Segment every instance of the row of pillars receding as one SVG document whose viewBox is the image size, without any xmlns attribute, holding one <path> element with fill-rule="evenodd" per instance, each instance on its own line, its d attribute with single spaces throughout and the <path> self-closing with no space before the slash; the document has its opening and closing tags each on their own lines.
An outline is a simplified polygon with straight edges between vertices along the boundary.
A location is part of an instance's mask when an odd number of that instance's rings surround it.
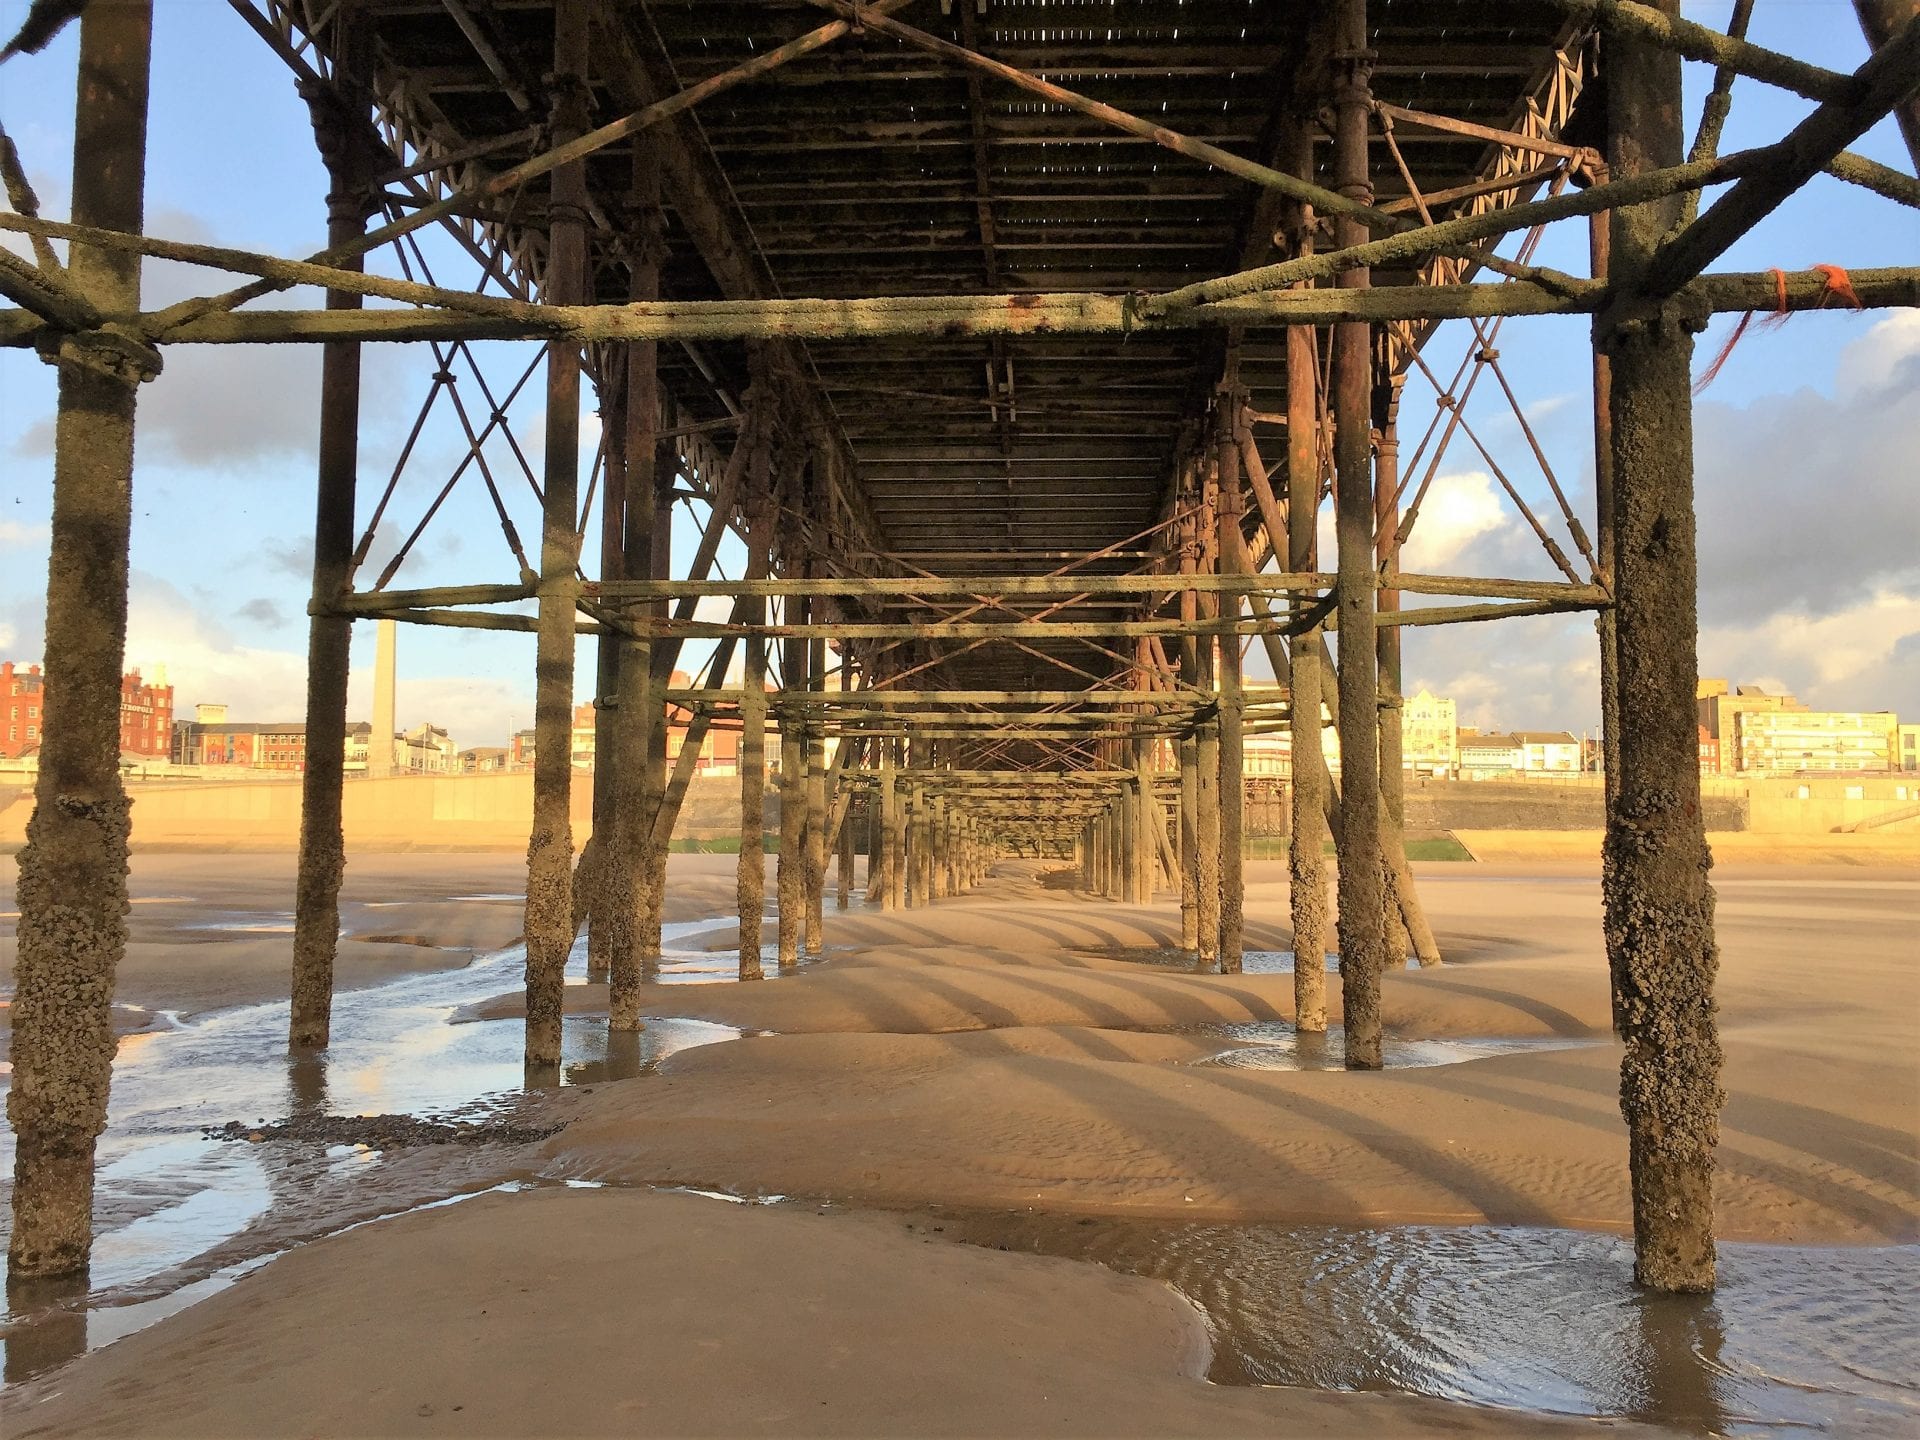
<svg viewBox="0 0 1920 1440">
<path fill-rule="evenodd" d="M 1604 900 L 1616 1026 L 1626 1045 L 1620 1101 L 1629 1130 L 1638 1278 L 1657 1289 L 1707 1289 L 1714 1280 L 1711 1191 L 1720 1058 L 1713 1017 L 1714 943 L 1692 703 L 1697 623 L 1688 315 L 1635 293 L 1636 280 L 1681 215 L 1677 197 L 1612 212 L 1609 225 L 1615 302 L 1595 326 L 1611 367 L 1601 408 L 1602 551 L 1616 598 L 1602 656 L 1610 767 Z M 95 1140 L 105 1125 L 114 1044 L 109 1005 L 126 935 L 129 808 L 117 764 L 137 387 L 159 371 L 159 355 L 139 338 L 101 331 L 64 335 L 48 355 L 59 369 L 41 761 L 20 877 L 10 1119 L 18 1138 L 9 1273 L 14 1280 L 84 1271 L 90 1252 Z M 1338 924 L 1349 1053 L 1377 1063 L 1377 1001 L 1396 857 L 1379 734 L 1392 709 L 1392 665 L 1342 663 L 1330 688 L 1319 638 L 1305 625 L 1274 668 L 1289 677 L 1296 715 L 1334 708 L 1346 764 L 1337 805 L 1314 765 L 1296 764 L 1293 871 L 1296 980 L 1310 987 L 1328 936 L 1314 825 L 1331 821 L 1340 859 Z M 562 970 L 576 930 L 568 741 L 573 691 L 581 355 L 569 344 L 549 347 L 545 512 L 540 558 L 535 797 L 529 856 L 527 1060 L 536 1067 L 558 1062 Z M 95 0 L 82 14 L 72 213 L 75 223 L 134 233 L 142 228 L 151 0 Z M 347 621 L 315 618 L 290 1038 L 297 1049 L 326 1043 L 342 854 L 340 815 Z M 1388 446 L 1370 444 L 1373 334 L 1365 323 L 1334 327 L 1331 378 L 1341 635 L 1369 635 L 1378 603 L 1374 463 L 1390 464 Z M 1615 180 L 1680 162 L 1684 150 L 1679 57 L 1625 31 L 1608 41 L 1609 160 Z M 354 345 L 325 347 L 314 588 L 324 610 L 349 576 L 359 389 Z M 351 131 L 366 115 L 365 74 L 347 62 L 312 102 L 331 174 L 330 233 L 344 240 L 363 230 L 371 187 Z M 1336 0 L 1334 173 L 1343 195 L 1367 199 L 1365 0 Z M 609 896 L 658 879 L 666 805 L 632 802 L 659 792 L 659 765 L 615 773 Z M 929 865 L 937 844 L 928 756 L 895 770 L 895 806 L 885 825 L 883 903 Z M 553 171 L 544 300 L 563 304 L 586 296 L 586 172 L 577 161 Z M 763 655 L 750 643 L 742 758 L 741 944 L 758 928 Z M 559 143 L 585 129 L 586 7 L 557 5 L 551 139 Z M 623 639 L 612 681 L 625 755 L 653 757 L 654 644 Z M 138 311 L 140 266 L 134 255 L 74 244 L 68 276 L 106 314 Z M 652 347 L 626 345 L 626 467 L 642 474 L 659 441 Z M 1287 501 L 1296 516 L 1316 510 L 1320 470 L 1297 456 L 1323 428 L 1292 386 Z M 621 932 L 647 905 L 607 900 L 605 960 L 615 990 L 629 997 L 647 942 Z M 652 499 L 627 497 L 616 546 L 628 575 L 660 574 Z M 1218 796 L 1225 732 L 1202 724 L 1189 742 L 1194 822 Z M 1221 880 L 1195 846 L 1195 911 L 1230 923 Z M 1266 528 L 1295 571 L 1313 569 L 1311 526 Z M 630 261 L 636 295 L 657 294 L 659 252 L 643 238 Z M 750 559 L 765 572 L 771 514 L 761 487 Z M 1310 371 L 1312 337 L 1289 332 L 1290 373 Z M 1197 487 L 1222 489 L 1231 447 L 1223 441 Z M 812 785 L 807 739 L 781 786 Z M 1192 684 L 1211 662 L 1198 651 L 1176 668 Z M 1357 221 L 1339 219 L 1336 244 L 1366 238 Z M 1237 532 L 1209 563 L 1234 565 Z M 636 180 L 646 195 L 647 146 L 638 146 Z M 764 619 L 764 602 L 743 602 L 744 619 Z M 906 895 L 935 896 L 932 876 Z M 1412 930 L 1406 887 L 1397 908 Z"/>
<path fill-rule="evenodd" d="M 951 792 L 940 765 L 939 742 L 925 739 L 903 740 L 889 737 L 868 740 L 868 773 L 863 777 L 867 791 L 868 903 L 887 913 L 930 905 L 936 900 L 966 894 L 982 883 L 998 851 L 982 816 L 975 814 L 963 795 Z"/>
</svg>

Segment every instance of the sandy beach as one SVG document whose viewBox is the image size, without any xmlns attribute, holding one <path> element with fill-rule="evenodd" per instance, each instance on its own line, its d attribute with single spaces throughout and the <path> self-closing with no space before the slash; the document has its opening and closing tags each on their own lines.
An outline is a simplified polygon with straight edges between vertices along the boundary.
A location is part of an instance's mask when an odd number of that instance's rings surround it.
<svg viewBox="0 0 1920 1440">
<path fill-rule="evenodd" d="M 1249 1226 L 1508 1226 L 1604 1237 L 1626 1233 L 1630 1215 L 1594 866 L 1571 860 L 1418 867 L 1448 965 L 1387 978 L 1383 1017 L 1410 1061 L 1376 1074 L 1244 1064 L 1284 1038 L 1293 1003 L 1291 974 L 1193 975 L 1165 963 L 1178 908 L 1116 906 L 1079 896 L 1037 863 L 1005 862 L 977 893 L 897 915 L 828 909 L 827 958 L 765 984 L 650 984 L 642 1011 L 738 1027 L 750 1038 L 681 1050 L 638 1079 L 575 1086 L 517 1109 L 563 1127 L 542 1142 L 471 1159 L 459 1188 L 505 1179 L 534 1184 L 302 1245 L 186 1312 L 5 1395 L 8 1434 L 1163 1433 L 1517 1433 L 1627 1426 L 1422 1398 L 1204 1384 L 1219 1331 L 1166 1285 L 1099 1266 L 996 1249 L 1023 1223 Z M 1920 870 L 1730 863 L 1718 872 L 1726 1091 L 1716 1225 L 1722 1240 L 1780 1246 L 1907 1246 L 1920 1237 L 1920 997 L 1912 927 Z M 209 917 L 284 906 L 291 878 L 281 857 L 138 856 L 132 993 L 160 1008 L 274 994 L 287 939 L 207 940 Z M 454 963 L 518 934 L 513 857 L 356 859 L 343 926 L 368 953 L 367 982 L 389 950 Z M 720 913 L 732 891 L 731 857 L 674 856 L 675 917 Z M 1279 952 L 1288 943 L 1284 866 L 1249 866 L 1249 946 Z M 453 1014 L 453 1032 L 515 1031 L 519 992 L 508 987 Z M 659 1193 L 665 1187 L 795 1199 L 768 1207 Z M 604 1014 L 605 987 L 570 984 L 570 1013 Z M 163 894 L 193 897 L 170 935 L 157 931 Z M 733 927 L 718 920 L 681 943 L 723 950 Z M 914 1216 L 974 1215 L 948 1235 Z M 192 955 L 177 989 L 164 980 L 171 957 Z"/>
</svg>

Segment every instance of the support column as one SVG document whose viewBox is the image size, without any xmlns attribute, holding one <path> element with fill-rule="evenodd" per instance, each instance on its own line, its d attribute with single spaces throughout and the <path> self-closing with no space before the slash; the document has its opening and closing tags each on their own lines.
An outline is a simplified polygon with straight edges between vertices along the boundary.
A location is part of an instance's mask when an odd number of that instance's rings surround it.
<svg viewBox="0 0 1920 1440">
<path fill-rule="evenodd" d="M 1199 897 L 1200 893 L 1199 788 L 1200 763 L 1197 724 L 1188 711 L 1188 724 L 1177 743 L 1180 774 L 1179 829 L 1181 876 L 1182 942 L 1184 953 L 1198 965 L 1200 957 Z M 1190 514 L 1176 527 L 1180 572 L 1186 576 L 1198 572 L 1198 522 L 1191 512 L 1198 506 L 1198 492 L 1189 484 L 1182 488 L 1178 503 Z M 1192 699 L 1199 680 L 1198 638 L 1190 633 L 1181 635 L 1178 642 L 1178 669 L 1185 699 Z M 1181 621 L 1191 623 L 1199 618 L 1198 592 L 1190 590 L 1180 592 L 1179 609 Z"/>
<path fill-rule="evenodd" d="M 308 675 L 299 854 L 296 881 L 289 1045 L 295 1049 L 325 1046 L 329 1041 L 334 968 L 339 930 L 339 898 L 345 863 L 342 817 L 351 626 L 349 617 L 318 613 L 351 587 L 360 389 L 360 346 L 337 340 L 322 347 L 313 583 L 314 612 L 309 621 Z M 330 183 L 327 199 L 329 248 L 341 248 L 361 238 L 375 206 L 368 147 L 361 143 L 366 107 L 352 105 L 372 71 L 368 27 L 350 14 L 343 22 L 332 86 L 302 87 Z M 363 298 L 347 292 L 328 291 L 327 310 L 358 310 Z M 343 260 L 343 268 L 362 270 L 363 258 Z"/>
<path fill-rule="evenodd" d="M 790 639 L 783 641 L 782 688 L 780 719 L 780 844 L 776 862 L 778 965 L 783 971 L 795 968 L 804 940 L 807 915 L 806 886 L 807 810 L 806 754 L 801 713 L 796 707 L 804 702 L 807 685 L 807 641 Z M 804 624 L 808 616 L 805 598 L 791 596 L 787 601 L 788 616 Z"/>
<path fill-rule="evenodd" d="M 804 950 L 810 955 L 821 954 L 824 944 L 824 896 L 827 864 L 828 820 L 824 735 L 818 719 L 810 716 L 804 735 L 807 797 L 807 820 L 805 838 L 805 897 L 807 912 Z M 815 639 L 808 644 L 808 692 L 810 699 L 824 690 L 826 648 L 824 640 Z"/>
<path fill-rule="evenodd" d="M 764 842 L 767 644 L 763 631 L 767 617 L 767 602 L 764 596 L 744 597 L 743 669 L 739 763 L 741 805 L 736 887 L 739 944 L 738 973 L 741 980 L 762 980 L 762 919 L 765 901 Z M 748 534 L 745 579 L 765 579 L 768 573 L 771 535 L 769 409 L 772 403 L 763 377 L 758 375 L 749 393 L 748 423 L 752 433 L 745 507 Z"/>
<path fill-rule="evenodd" d="M 576 614 L 578 598 L 576 523 L 578 482 L 581 360 L 573 341 L 549 343 L 536 673 L 534 792 L 525 921 L 527 951 L 525 1060 L 530 1072 L 549 1071 L 560 1064 L 564 971 L 574 934 L 572 914 L 571 756 Z M 582 303 L 586 289 L 586 178 L 583 160 L 553 170 L 549 203 L 549 245 L 542 300 L 554 305 Z M 587 67 L 589 36 L 586 13 L 564 5 L 556 10 L 551 125 L 554 143 L 563 144 L 586 131 L 588 119 Z"/>
<path fill-rule="evenodd" d="M 1219 957 L 1222 974 L 1238 974 L 1243 968 L 1244 930 L 1244 697 L 1240 637 L 1234 633 L 1219 636 L 1219 723 L 1218 788 L 1220 799 L 1220 860 L 1221 884 Z M 1241 518 L 1243 506 L 1240 453 L 1238 438 L 1244 395 L 1236 390 L 1222 396 L 1218 442 L 1218 486 L 1215 521 L 1221 572 L 1245 574 L 1252 568 L 1243 552 Z M 1239 618 L 1240 596 L 1222 594 L 1218 603 L 1225 617 Z"/>
<path fill-rule="evenodd" d="M 35 808 L 18 862 L 18 938 L 9 1119 L 17 1136 L 8 1281 L 85 1272 L 91 1250 L 95 1139 L 105 1125 L 115 1040 L 110 1016 L 115 973 L 126 943 L 129 806 L 119 775 L 119 708 L 125 644 L 136 387 L 158 371 L 158 357 L 146 347 L 96 334 L 61 340 L 46 626 L 42 745 Z M 151 16 L 150 0 L 94 0 L 81 19 L 72 211 L 76 223 L 138 233 L 142 230 Z M 139 257 L 75 245 L 71 250 L 70 278 L 97 306 L 112 313 L 138 311 L 140 286 Z"/>
<path fill-rule="evenodd" d="M 1595 320 L 1596 337 L 1612 358 L 1610 399 L 1619 703 L 1635 723 L 1620 728 L 1618 794 L 1610 795 L 1602 893 L 1615 1026 L 1625 1044 L 1620 1094 L 1628 1130 L 1638 1283 L 1657 1291 L 1705 1291 L 1715 1284 L 1712 1183 L 1722 1092 L 1713 992 L 1717 968 L 1711 864 L 1700 805 L 1696 720 L 1697 571 L 1691 392 L 1692 335 L 1678 310 L 1634 303 L 1635 281 L 1675 222 L 1681 203 L 1678 197 L 1612 212 L 1612 278 L 1624 299 Z M 1608 110 L 1610 163 L 1617 180 L 1681 161 L 1683 149 L 1680 57 L 1622 36 L 1611 57 Z M 1659 0 L 1662 12 L 1677 14 L 1678 0 Z"/>
<path fill-rule="evenodd" d="M 908 854 L 911 871 L 909 904 L 916 908 L 926 907 L 931 901 L 931 874 L 930 821 L 927 795 L 922 777 L 924 771 L 917 762 L 910 790 Z"/>
<path fill-rule="evenodd" d="M 1325 964 L 1329 926 L 1323 841 L 1328 793 L 1322 754 L 1322 683 L 1320 630 L 1317 626 L 1296 633 L 1288 652 L 1287 678 L 1290 710 L 1289 869 L 1296 1030 L 1319 1034 L 1327 1030 Z M 1296 573 L 1318 572 L 1317 522 L 1321 475 L 1319 459 L 1320 414 L 1314 330 L 1303 325 L 1287 328 L 1287 570 Z M 1297 113 L 1289 116 L 1285 147 L 1288 171 L 1309 177 L 1313 170 L 1311 118 Z M 1313 215 L 1309 207 L 1297 204 L 1286 207 L 1291 250 L 1296 257 L 1312 254 Z M 1312 603 L 1311 597 L 1296 596 L 1290 604 L 1296 623 Z"/>
<path fill-rule="evenodd" d="M 901 777 L 896 774 L 889 833 L 889 894 L 892 909 L 897 912 L 906 909 L 909 903 L 910 867 L 908 793 Z M 905 741 L 890 738 L 886 743 L 900 762 L 904 763 L 907 753 Z"/>
<path fill-rule="evenodd" d="M 849 908 L 856 849 L 852 816 L 852 799 L 848 798 L 845 814 L 840 826 L 836 850 L 836 879 L 835 890 L 836 910 L 844 911 Z M 845 744 L 850 742 L 843 737 L 840 743 Z"/>
<path fill-rule="evenodd" d="M 937 795 L 931 801 L 931 894 L 934 899 L 946 898 L 951 892 L 951 832 L 949 799 L 944 795 Z"/>
<path fill-rule="evenodd" d="M 643 812 L 647 818 L 637 895 L 636 943 L 643 980 L 658 976 L 668 860 L 680 799 L 668 800 L 671 782 L 667 760 L 668 724 L 666 697 L 677 653 L 676 647 L 656 643 L 650 647 L 648 674 L 651 682 L 643 707 L 643 722 L 635 731 L 644 735 Z M 676 448 L 661 441 L 659 421 L 662 413 L 656 375 L 651 411 L 651 463 L 635 473 L 648 488 L 646 496 L 634 495 L 633 500 L 649 499 L 653 510 L 649 546 L 636 554 L 647 564 L 647 578 L 671 578 L 674 493 L 679 470 Z M 640 613 L 664 620 L 671 609 L 665 599 L 646 603 Z M 706 733 L 693 737 L 689 728 L 681 738 L 694 740 L 696 761 Z M 664 261 L 664 237 L 656 234 L 648 238 Z M 638 561 L 629 559 L 630 571 Z"/>
<path fill-rule="evenodd" d="M 1220 724 L 1217 712 L 1200 724 L 1196 738 L 1196 918 L 1198 934 L 1197 968 L 1203 973 L 1214 973 L 1219 969 L 1222 907 L 1221 849 Z M 1215 465 L 1202 458 L 1201 508 L 1198 526 L 1199 553 L 1196 568 L 1204 575 L 1218 571 L 1219 544 L 1216 525 L 1219 487 Z M 1200 637 L 1197 648 L 1197 682 L 1217 703 L 1215 637 Z M 1199 596 L 1198 613 L 1203 620 L 1217 619 L 1220 609 L 1217 591 Z"/>
<path fill-rule="evenodd" d="M 867 893 L 870 904 L 877 895 L 883 913 L 890 913 L 900 908 L 895 894 L 894 873 L 899 855 L 896 840 L 896 819 L 897 799 L 893 748 L 895 743 L 890 737 L 876 741 L 879 749 L 879 778 L 875 798 L 874 840 L 870 844 Z"/>
<path fill-rule="evenodd" d="M 1124 793 L 1116 795 L 1103 817 L 1103 856 L 1105 875 L 1102 889 L 1106 898 L 1113 900 L 1123 899 L 1122 877 L 1122 860 L 1119 852 L 1122 830 L 1118 811 L 1124 802 Z"/>
<path fill-rule="evenodd" d="M 637 865 L 622 865 L 621 857 L 631 855 L 632 827 L 620 824 L 617 796 L 619 773 L 625 760 L 620 705 L 621 654 L 626 636 L 610 626 L 597 639 L 591 810 L 591 830 L 575 869 L 573 891 L 576 928 L 584 915 L 587 931 L 587 982 L 610 982 L 614 949 L 633 945 L 631 887 L 637 882 Z M 625 580 L 624 533 L 627 481 L 626 357 L 622 348 L 605 347 L 596 386 L 603 439 L 601 485 L 600 579 L 604 583 Z"/>
<path fill-rule="evenodd" d="M 1615 578 L 1614 494 L 1611 401 L 1611 360 L 1603 347 L 1595 344 L 1592 359 L 1592 386 L 1595 450 L 1596 553 L 1600 582 L 1611 589 Z M 1600 657 L 1601 745 L 1604 793 L 1609 803 L 1617 801 L 1619 780 L 1619 738 L 1621 729 L 1616 614 L 1611 607 L 1596 612 L 1595 620 Z M 1609 278 L 1611 212 L 1600 212 L 1589 220 L 1590 272 L 1595 280 Z M 1595 183 L 1606 183 L 1610 176 L 1605 170 L 1593 177 Z"/>
<path fill-rule="evenodd" d="M 1381 846 L 1383 858 L 1383 963 L 1386 969 L 1403 969 L 1413 945 L 1406 926 L 1394 857 L 1404 857 L 1404 743 L 1401 679 L 1401 628 L 1382 624 L 1376 630 L 1378 759 L 1381 791 Z M 1375 562 L 1382 579 L 1376 607 L 1383 615 L 1400 610 L 1400 592 L 1392 585 L 1399 568 L 1395 540 L 1399 519 L 1397 413 L 1401 385 L 1381 357 L 1373 389 L 1374 439 Z"/>
<path fill-rule="evenodd" d="M 641 1030 L 640 987 L 659 957 L 658 909 L 664 886 L 665 852 L 653 842 L 654 821 L 665 789 L 652 765 L 652 733 L 665 717 L 656 671 L 657 648 L 649 636 L 629 638 L 610 630 L 602 640 L 603 654 L 611 653 L 614 689 L 610 723 L 600 727 L 611 745 L 605 750 L 596 738 L 596 767 L 611 765 L 607 815 L 595 882 L 600 896 L 589 918 L 589 978 L 595 969 L 595 933 L 604 932 L 604 954 L 608 966 L 610 1031 L 624 1033 Z M 655 492 L 659 425 L 658 346 L 653 342 L 629 342 L 623 347 L 624 367 L 617 401 L 603 417 L 609 442 L 603 488 L 603 571 L 622 577 L 658 578 L 659 518 Z M 630 257 L 630 294 L 635 301 L 658 299 L 663 245 L 656 156 L 643 138 L 634 156 L 633 250 Z M 637 612 L 652 619 L 664 613 L 665 605 L 648 604 Z"/>
<path fill-rule="evenodd" d="M 1177 817 L 1179 876 L 1181 900 L 1182 950 L 1188 957 L 1197 961 L 1199 948 L 1198 905 L 1198 847 L 1197 824 L 1198 794 L 1198 736 L 1190 729 L 1178 737 L 1177 752 L 1180 785 Z"/>
<path fill-rule="evenodd" d="M 1338 674 L 1342 769 L 1338 880 L 1338 924 L 1347 1068 L 1376 1069 L 1382 1065 L 1379 1008 L 1380 974 L 1384 956 L 1384 891 L 1380 834 L 1374 548 L 1369 412 L 1372 365 L 1371 326 L 1360 321 L 1334 326 L 1332 385 L 1336 462 L 1337 606 L 1340 640 Z M 1333 166 L 1342 196 L 1371 204 L 1367 151 L 1371 59 L 1366 47 L 1366 0 L 1338 0 L 1334 46 L 1336 128 Z M 1369 236 L 1363 224 L 1343 218 L 1335 221 L 1335 244 L 1341 248 L 1363 243 Z M 1339 276 L 1343 288 L 1367 289 L 1370 277 L 1364 267 Z"/>
<path fill-rule="evenodd" d="M 836 853 L 836 909 L 842 911 L 849 909 L 856 853 L 853 818 L 853 808 L 856 797 L 863 793 L 867 796 L 866 837 L 870 868 L 873 862 L 872 792 L 854 789 L 856 766 L 863 769 L 872 755 L 867 742 L 856 742 L 843 735 L 838 744 L 855 746 L 844 761 L 836 751 L 837 773 L 842 777 L 835 787 L 835 804 L 844 803 L 841 809 L 843 817 L 838 831 Z M 841 695 L 845 696 L 853 689 L 854 663 L 853 641 L 842 641 L 839 670 Z"/>
<path fill-rule="evenodd" d="M 1133 880 L 1133 903 L 1143 906 L 1153 904 L 1154 880 L 1158 859 L 1155 825 L 1152 761 L 1152 740 L 1145 736 L 1135 736 L 1131 742 L 1135 798 L 1135 866 Z"/>
</svg>

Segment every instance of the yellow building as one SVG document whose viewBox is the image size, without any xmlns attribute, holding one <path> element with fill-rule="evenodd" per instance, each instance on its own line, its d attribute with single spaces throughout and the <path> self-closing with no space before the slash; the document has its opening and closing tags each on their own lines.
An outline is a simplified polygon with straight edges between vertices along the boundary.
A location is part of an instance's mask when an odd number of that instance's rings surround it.
<svg viewBox="0 0 1920 1440">
<path fill-rule="evenodd" d="M 1457 730 L 1455 702 L 1425 690 L 1405 700 L 1402 710 L 1402 768 L 1412 774 L 1450 778 L 1457 772 Z M 1292 772 L 1292 734 L 1286 730 L 1269 733 L 1249 733 L 1245 740 L 1243 773 L 1250 776 L 1290 777 Z M 1339 736 L 1323 704 L 1321 742 L 1329 770 L 1337 775 L 1342 767 Z M 1248 686 L 1248 701 L 1285 694 L 1279 686 Z"/>
<path fill-rule="evenodd" d="M 1403 767 L 1419 775 L 1449 778 L 1455 774 L 1457 767 L 1457 712 L 1455 702 L 1422 689 L 1415 695 L 1404 700 L 1401 714 Z"/>
<path fill-rule="evenodd" d="M 1737 728 L 1740 717 L 1750 713 L 1785 712 L 1806 712 L 1806 707 L 1790 694 L 1769 692 L 1759 685 L 1745 685 L 1730 689 L 1726 679 L 1702 677 L 1697 683 L 1697 719 L 1709 737 L 1718 742 L 1719 772 L 1729 776 L 1741 768 Z"/>
<path fill-rule="evenodd" d="M 1761 774 L 1886 771 L 1896 768 L 1896 739 L 1899 728 L 1894 712 L 1825 712 L 1780 710 L 1747 712 L 1736 716 L 1737 764 L 1742 772 Z"/>
</svg>

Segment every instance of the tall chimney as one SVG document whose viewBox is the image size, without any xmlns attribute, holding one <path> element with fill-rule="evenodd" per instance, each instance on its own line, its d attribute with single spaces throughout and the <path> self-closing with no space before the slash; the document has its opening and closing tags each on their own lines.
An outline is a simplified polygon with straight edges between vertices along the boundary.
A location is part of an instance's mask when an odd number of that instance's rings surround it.
<svg viewBox="0 0 1920 1440">
<path fill-rule="evenodd" d="M 368 778 L 385 778 L 391 776 L 394 759 L 397 621 L 383 619 L 376 622 L 377 645 L 372 714 L 368 744 Z"/>
</svg>

